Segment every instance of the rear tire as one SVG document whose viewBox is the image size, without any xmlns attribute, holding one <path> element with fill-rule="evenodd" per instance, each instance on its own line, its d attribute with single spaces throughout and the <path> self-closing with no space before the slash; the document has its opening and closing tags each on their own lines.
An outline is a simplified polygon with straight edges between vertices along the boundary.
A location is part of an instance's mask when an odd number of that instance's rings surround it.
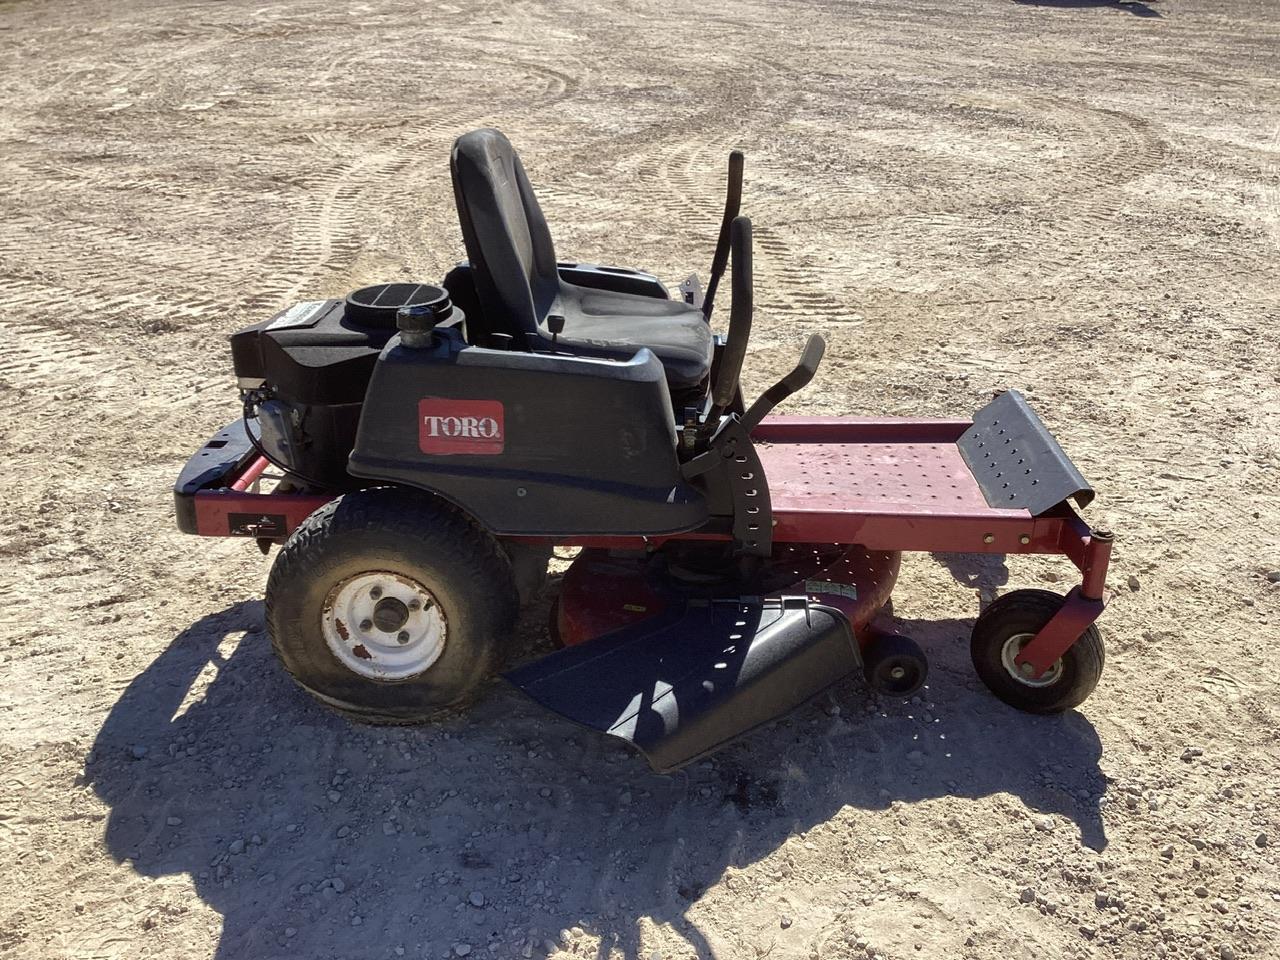
<svg viewBox="0 0 1280 960">
<path fill-rule="evenodd" d="M 386 723 L 414 723 L 468 702 L 496 665 L 501 644 L 511 635 L 519 605 L 510 562 L 496 541 L 455 508 L 429 496 L 384 488 L 350 493 L 316 511 L 285 541 L 272 568 L 266 591 L 267 630 L 278 658 L 298 683 L 321 701 L 361 720 Z"/>
<path fill-rule="evenodd" d="M 971 641 L 971 655 L 976 671 L 984 683 L 1000 700 L 1023 711 L 1039 714 L 1058 713 L 1079 705 L 1093 692 L 1099 682 L 1105 661 L 1104 644 L 1096 626 L 1091 624 L 1044 676 L 1032 679 L 1021 675 L 1012 661 L 1019 651 L 1058 611 L 1066 600 L 1061 595 L 1043 590 L 1024 589 L 1002 595 L 983 611 L 974 626 Z"/>
</svg>

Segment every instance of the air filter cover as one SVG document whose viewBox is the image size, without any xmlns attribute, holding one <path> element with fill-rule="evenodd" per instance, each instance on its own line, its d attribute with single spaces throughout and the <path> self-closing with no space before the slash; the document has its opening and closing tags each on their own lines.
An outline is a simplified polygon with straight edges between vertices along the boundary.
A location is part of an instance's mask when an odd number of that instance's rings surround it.
<svg viewBox="0 0 1280 960">
<path fill-rule="evenodd" d="M 397 312 L 405 306 L 427 307 L 436 318 L 437 325 L 448 320 L 454 310 L 447 291 L 437 286 L 418 283 L 384 283 L 358 289 L 349 294 L 346 300 L 345 315 L 348 322 L 360 326 L 395 331 Z"/>
</svg>

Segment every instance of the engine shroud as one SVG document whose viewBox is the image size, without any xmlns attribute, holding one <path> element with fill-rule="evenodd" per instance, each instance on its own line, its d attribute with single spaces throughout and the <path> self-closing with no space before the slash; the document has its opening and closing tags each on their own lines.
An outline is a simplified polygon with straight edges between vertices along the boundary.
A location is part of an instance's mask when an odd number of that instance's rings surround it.
<svg viewBox="0 0 1280 960">
<path fill-rule="evenodd" d="M 280 465 L 298 476 L 341 490 L 354 484 L 346 469 L 370 378 L 382 349 L 396 334 L 396 315 L 403 306 L 429 306 L 444 326 L 457 326 L 466 319 L 441 287 L 423 283 L 387 283 L 355 290 L 345 298 L 302 302 L 232 335 L 231 344 L 234 370 L 242 389 L 257 390 L 270 397 L 270 416 L 263 418 L 262 444 Z"/>
</svg>

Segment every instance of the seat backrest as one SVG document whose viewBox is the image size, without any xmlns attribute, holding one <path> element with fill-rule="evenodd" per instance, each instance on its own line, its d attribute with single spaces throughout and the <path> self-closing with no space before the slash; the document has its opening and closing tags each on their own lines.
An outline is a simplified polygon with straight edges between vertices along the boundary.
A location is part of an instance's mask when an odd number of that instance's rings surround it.
<svg viewBox="0 0 1280 960">
<path fill-rule="evenodd" d="M 550 232 L 518 155 L 506 137 L 496 129 L 486 128 L 467 133 L 456 140 L 451 153 L 451 172 L 460 224 L 484 320 L 471 329 L 481 333 L 503 332 L 522 340 L 527 333 L 535 333 L 551 307 L 559 288 L 556 257 Z"/>
</svg>

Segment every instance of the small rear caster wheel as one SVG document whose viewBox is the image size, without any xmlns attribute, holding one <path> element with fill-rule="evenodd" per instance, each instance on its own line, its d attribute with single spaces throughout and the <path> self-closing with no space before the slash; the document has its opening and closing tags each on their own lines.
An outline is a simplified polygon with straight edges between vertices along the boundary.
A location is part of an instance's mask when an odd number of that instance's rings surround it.
<svg viewBox="0 0 1280 960">
<path fill-rule="evenodd" d="M 1002 595 L 983 611 L 974 626 L 971 639 L 971 656 L 978 675 L 993 694 L 1006 703 L 1026 712 L 1041 714 L 1058 713 L 1079 705 L 1092 693 L 1099 681 L 1104 665 L 1105 653 L 1102 639 L 1095 625 L 1090 625 L 1068 651 L 1041 678 L 1030 677 L 1014 662 L 1019 652 L 1062 607 L 1065 597 L 1049 591 L 1026 589 Z"/>
<path fill-rule="evenodd" d="M 877 635 L 862 652 L 864 673 L 868 685 L 877 692 L 890 697 L 905 698 L 912 696 L 924 685 L 928 671 L 927 659 L 918 644 L 911 638 L 895 634 L 883 633 Z"/>
<path fill-rule="evenodd" d="M 280 661 L 299 684 L 325 703 L 366 722 L 417 723 L 470 700 L 496 665 L 501 643 L 510 636 L 518 608 L 518 595 L 509 558 L 495 540 L 450 506 L 427 497 L 386 488 L 349 493 L 312 514 L 283 545 L 273 566 L 266 590 L 267 630 Z"/>
</svg>

